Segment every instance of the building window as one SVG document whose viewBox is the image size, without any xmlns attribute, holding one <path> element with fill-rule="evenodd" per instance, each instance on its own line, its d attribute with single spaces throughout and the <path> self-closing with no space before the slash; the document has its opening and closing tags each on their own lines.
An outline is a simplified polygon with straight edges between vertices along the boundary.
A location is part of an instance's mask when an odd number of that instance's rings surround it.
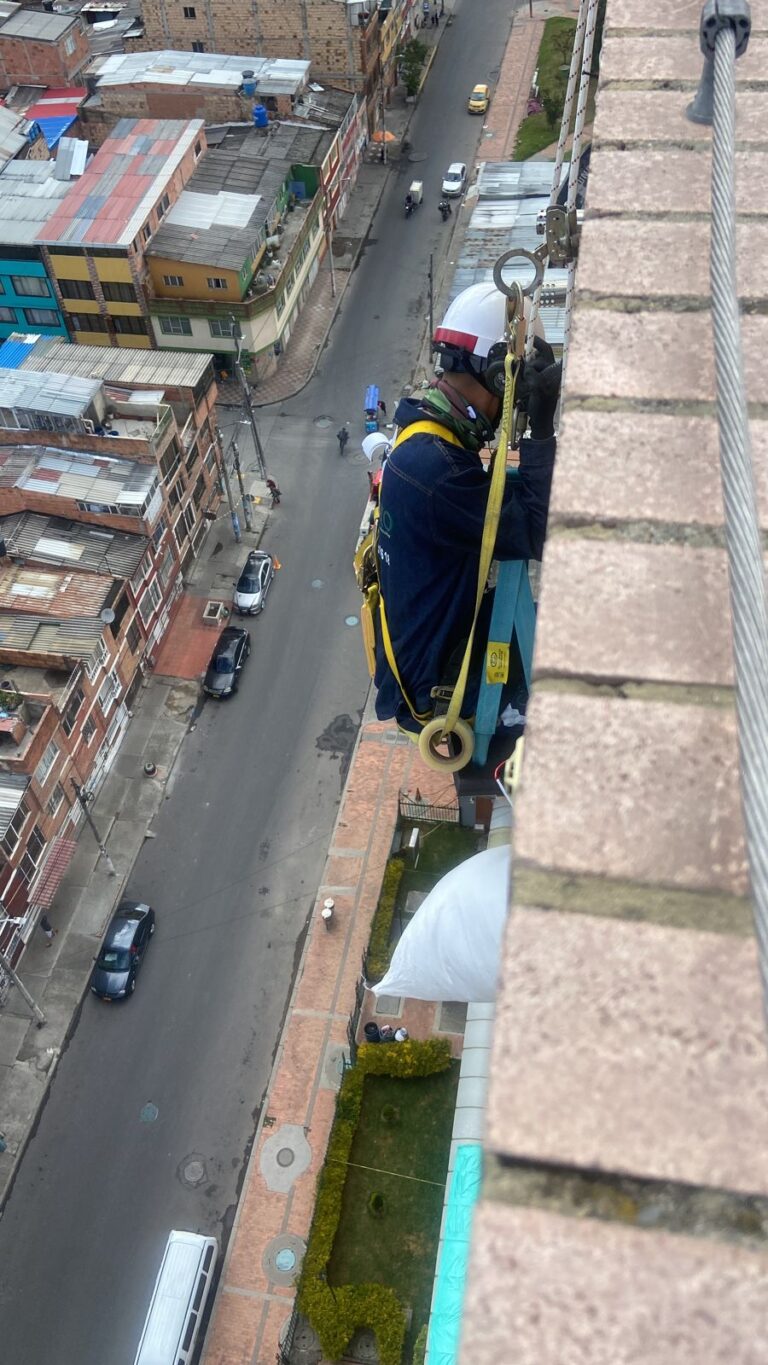
<svg viewBox="0 0 768 1365">
<path fill-rule="evenodd" d="M 151 234 L 151 227 L 149 223 L 146 223 L 142 229 L 142 238 L 145 243 L 149 241 Z"/>
<path fill-rule="evenodd" d="M 84 723 L 82 731 L 82 736 L 87 746 L 91 741 L 96 731 L 96 725 L 92 718 L 89 716 Z"/>
<path fill-rule="evenodd" d="M 183 514 L 187 529 L 190 534 L 195 527 L 196 519 L 194 510 L 192 504 L 187 504 Z"/>
<path fill-rule="evenodd" d="M 207 277 L 207 283 L 208 287 L 213 290 L 228 290 L 228 281 L 222 277 Z"/>
<path fill-rule="evenodd" d="M 95 292 L 93 286 L 89 281 L 72 279 L 59 279 L 58 282 L 61 294 L 64 298 L 73 299 L 86 299 L 91 300 L 95 299 Z"/>
<path fill-rule="evenodd" d="M 73 34 L 69 34 L 65 40 L 64 48 L 67 55 L 72 55 L 75 49 L 75 38 Z"/>
<path fill-rule="evenodd" d="M 177 442 L 174 437 L 159 460 L 160 467 L 165 484 L 169 483 L 180 464 L 180 450 Z"/>
<path fill-rule="evenodd" d="M 73 330 L 79 332 L 88 332 L 103 333 L 107 332 L 108 328 L 106 320 L 98 315 L 94 314 L 86 314 L 82 315 L 70 314 L 70 322 Z"/>
<path fill-rule="evenodd" d="M 16 311 L 12 308 L 3 306 L 0 309 L 0 322 L 11 323 L 17 323 L 17 318 Z"/>
<path fill-rule="evenodd" d="M 12 818 L 5 835 L 1 842 L 2 849 L 10 857 L 13 853 L 18 843 L 20 835 L 29 812 L 28 808 L 24 800 L 22 800 Z"/>
<path fill-rule="evenodd" d="M 105 663 L 108 657 L 108 651 L 102 639 L 99 639 L 95 648 L 94 653 L 86 668 L 87 676 L 90 681 L 93 681 L 100 669 Z"/>
<path fill-rule="evenodd" d="M 153 545 L 156 551 L 158 549 L 167 529 L 167 525 L 165 519 L 161 517 L 152 534 Z"/>
<path fill-rule="evenodd" d="M 40 276 L 11 276 L 11 282 L 15 293 L 19 296 L 25 296 L 50 297 L 50 292 L 46 279 Z"/>
<path fill-rule="evenodd" d="M 283 312 L 285 308 L 285 296 L 281 296 L 276 300 L 275 307 L 276 315 L 279 317 Z"/>
<path fill-rule="evenodd" d="M 59 748 L 55 742 L 51 741 L 46 748 L 34 772 L 34 777 L 36 781 L 40 786 L 44 786 L 59 754 Z"/>
<path fill-rule="evenodd" d="M 115 701 L 119 695 L 121 686 L 119 678 L 114 672 L 107 675 L 98 693 L 98 702 L 104 716 L 106 717 Z"/>
<path fill-rule="evenodd" d="M 149 556 L 145 555 L 133 576 L 130 584 L 134 597 L 138 597 L 141 588 L 148 573 L 151 561 Z"/>
<path fill-rule="evenodd" d="M 139 611 L 143 624 L 146 626 L 161 603 L 162 597 L 156 582 L 152 581 L 148 586 L 139 603 Z"/>
<path fill-rule="evenodd" d="M 129 627 L 126 637 L 127 647 L 131 653 L 135 653 L 140 645 L 141 639 L 141 634 L 138 625 L 134 619 Z"/>
<path fill-rule="evenodd" d="M 181 502 L 181 483 L 179 482 L 168 490 L 168 501 L 171 508 L 178 506 Z"/>
<path fill-rule="evenodd" d="M 45 847 L 45 839 L 39 826 L 35 825 L 30 834 L 25 852 L 20 862 L 19 867 L 22 874 L 30 882 L 39 863 Z"/>
<path fill-rule="evenodd" d="M 142 317 L 130 316 L 114 316 L 112 320 L 116 334 L 147 335 L 147 323 Z"/>
<path fill-rule="evenodd" d="M 209 319 L 209 327 L 210 333 L 213 338 L 231 339 L 233 335 L 233 323 L 231 320 Z"/>
<path fill-rule="evenodd" d="M 137 302 L 135 291 L 130 283 L 112 282 L 103 282 L 101 286 L 105 299 L 109 301 L 135 303 Z"/>
<path fill-rule="evenodd" d="M 180 516 L 174 527 L 174 534 L 178 548 L 181 549 L 186 538 L 187 534 L 183 516 Z"/>
<path fill-rule="evenodd" d="M 172 317 L 168 316 L 159 318 L 160 329 L 163 334 L 177 336 L 191 336 L 192 332 L 191 321 L 185 317 Z"/>
<path fill-rule="evenodd" d="M 38 308 L 23 309 L 25 319 L 28 325 L 39 326 L 48 326 L 55 322 L 55 313 L 53 310 Z"/>
<path fill-rule="evenodd" d="M 205 46 L 203 42 L 197 41 L 193 41 L 191 45 L 192 51 L 195 52 L 201 53 L 205 51 Z"/>
<path fill-rule="evenodd" d="M 73 693 L 62 715 L 62 728 L 67 736 L 71 735 L 75 722 L 77 716 L 84 700 L 84 691 L 78 686 Z"/>
<path fill-rule="evenodd" d="M 186 6 L 186 4 L 183 8 L 183 14 L 185 19 L 194 20 L 196 17 L 196 10 L 194 6 Z"/>
<path fill-rule="evenodd" d="M 202 149 L 202 145 L 199 139 L 194 146 L 194 154 L 196 160 L 201 154 Z"/>
<path fill-rule="evenodd" d="M 211 443 L 206 452 L 204 460 L 205 468 L 212 474 L 216 459 L 216 451 L 213 443 Z"/>
<path fill-rule="evenodd" d="M 183 277 L 179 275 L 171 274 L 163 276 L 163 283 L 169 287 L 183 287 L 184 281 Z"/>
<path fill-rule="evenodd" d="M 167 211 L 170 206 L 170 202 L 168 194 L 164 194 L 158 203 L 157 208 L 157 213 L 158 219 L 161 219 Z"/>
<path fill-rule="evenodd" d="M 47 803 L 46 808 L 51 817 L 55 816 L 65 796 L 64 788 L 61 783 L 57 783 Z"/>
<path fill-rule="evenodd" d="M 166 590 L 175 570 L 175 558 L 172 550 L 169 547 L 159 571 L 160 580 L 164 591 Z"/>
</svg>

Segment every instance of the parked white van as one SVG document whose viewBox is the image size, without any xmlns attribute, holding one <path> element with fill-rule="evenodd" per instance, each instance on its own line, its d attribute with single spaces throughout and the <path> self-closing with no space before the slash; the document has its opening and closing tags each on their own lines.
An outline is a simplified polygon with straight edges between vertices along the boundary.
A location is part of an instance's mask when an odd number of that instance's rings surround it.
<svg viewBox="0 0 768 1365">
<path fill-rule="evenodd" d="M 210 1290 L 218 1251 L 217 1239 L 181 1231 L 172 1231 L 168 1239 L 135 1359 L 134 1365 L 186 1365 L 192 1358 L 201 1319 Z"/>
</svg>

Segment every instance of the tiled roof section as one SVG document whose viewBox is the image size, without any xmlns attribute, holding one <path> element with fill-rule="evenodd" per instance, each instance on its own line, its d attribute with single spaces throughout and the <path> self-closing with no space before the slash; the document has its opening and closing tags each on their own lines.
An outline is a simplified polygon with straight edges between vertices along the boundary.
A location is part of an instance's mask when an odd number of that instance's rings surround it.
<svg viewBox="0 0 768 1365">
<path fill-rule="evenodd" d="M 28 652 L 60 656 L 70 659 L 90 659 L 105 629 L 100 619 L 69 619 L 61 621 L 57 619 L 0 611 L 0 651 Z"/>
<path fill-rule="evenodd" d="M 2 773 L 0 777 L 0 838 L 4 837 L 30 783 L 30 778 L 23 774 Z"/>
<path fill-rule="evenodd" d="M 203 129 L 203 120 L 143 120 L 124 119 L 117 124 L 79 180 L 71 189 L 36 238 L 50 246 L 69 245 L 126 247 L 131 243 L 165 190 L 174 172 Z"/>
<path fill-rule="evenodd" d="M 127 504 L 133 507 L 135 516 L 158 480 L 155 467 L 104 456 L 70 452 L 39 446 L 12 446 L 0 449 L 0 487 L 11 487 L 105 505 Z"/>
<path fill-rule="evenodd" d="M 35 564 L 45 564 L 107 575 L 111 578 L 131 578 L 138 567 L 146 551 L 148 541 L 146 537 L 26 511 L 0 517 L 0 534 L 9 552 Z"/>
<path fill-rule="evenodd" d="M 141 387 L 161 387 L 165 385 L 183 388 L 194 388 L 210 369 L 211 383 L 214 377 L 209 353 L 140 350 L 74 345 L 42 338 L 22 366 L 24 370 L 52 371 Z"/>
<path fill-rule="evenodd" d="M 78 573 L 57 569 L 44 569 L 26 565 L 12 564 L 0 570 L 0 609 L 27 614 L 51 616 L 58 618 L 74 618 L 98 615 L 111 588 L 111 581 L 92 573 Z"/>
</svg>

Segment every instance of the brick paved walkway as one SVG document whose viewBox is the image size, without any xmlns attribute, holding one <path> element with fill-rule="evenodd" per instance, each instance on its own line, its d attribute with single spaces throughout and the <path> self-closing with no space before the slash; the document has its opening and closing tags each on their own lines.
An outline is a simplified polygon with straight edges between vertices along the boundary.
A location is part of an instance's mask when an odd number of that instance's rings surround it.
<svg viewBox="0 0 768 1365">
<path fill-rule="evenodd" d="M 397 818 L 399 792 L 420 790 L 424 800 L 438 802 L 454 792 L 452 779 L 423 767 L 415 746 L 401 739 L 391 726 L 375 722 L 364 725 L 351 767 L 263 1110 L 243 1189 L 206 1344 L 203 1365 L 274 1365 L 281 1330 L 289 1318 L 295 1293 L 290 1276 L 274 1274 L 274 1255 L 285 1238 L 305 1241 L 311 1223 L 317 1177 L 325 1155 L 341 1073 L 341 1059 L 347 1044 L 346 1027 Z M 415 1037 L 433 1031 L 436 1006 L 412 1001 L 414 1008 L 403 1017 Z M 324 898 L 331 895 L 336 903 L 333 928 L 327 932 L 318 918 Z M 284 1167 L 277 1156 L 287 1149 L 294 1156 Z M 455 1053 L 460 1053 L 461 1037 L 455 1036 Z"/>
<path fill-rule="evenodd" d="M 512 159 L 519 127 L 527 112 L 527 105 L 544 27 L 544 20 L 537 16 L 531 19 L 519 11 L 515 16 L 513 28 L 505 53 L 496 90 L 489 109 L 481 152 L 484 160 L 495 161 Z"/>
</svg>

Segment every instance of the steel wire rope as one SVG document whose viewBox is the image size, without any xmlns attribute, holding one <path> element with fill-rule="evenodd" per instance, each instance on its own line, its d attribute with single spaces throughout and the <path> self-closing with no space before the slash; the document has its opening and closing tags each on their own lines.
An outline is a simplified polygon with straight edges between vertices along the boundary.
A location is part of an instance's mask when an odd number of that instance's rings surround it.
<svg viewBox="0 0 768 1365">
<path fill-rule="evenodd" d="M 564 158 L 565 146 L 569 132 L 577 78 L 580 68 L 588 13 L 593 0 L 580 0 L 562 116 L 553 171 L 552 183 L 548 202 L 550 207 L 556 203 L 560 187 L 560 180 Z M 541 288 L 541 282 L 533 293 L 531 300 L 531 308 L 527 325 L 525 355 L 530 356 L 533 351 L 534 328 L 539 314 Z"/>
<path fill-rule="evenodd" d="M 716 34 L 714 56 L 714 106 L 712 147 L 710 276 L 721 477 L 729 573 L 741 794 L 764 1008 L 768 1018 L 768 608 L 751 449 L 743 363 L 736 269 L 735 214 L 735 79 L 736 39 L 733 27 L 726 24 Z"/>
<path fill-rule="evenodd" d="M 575 209 L 578 184 L 579 163 L 581 155 L 581 144 L 587 106 L 599 0 L 590 0 L 584 43 L 579 91 L 572 143 L 568 183 L 566 211 L 570 214 Z M 576 261 L 572 260 L 568 263 L 562 359 L 564 376 L 566 367 L 574 301 Z"/>
</svg>

